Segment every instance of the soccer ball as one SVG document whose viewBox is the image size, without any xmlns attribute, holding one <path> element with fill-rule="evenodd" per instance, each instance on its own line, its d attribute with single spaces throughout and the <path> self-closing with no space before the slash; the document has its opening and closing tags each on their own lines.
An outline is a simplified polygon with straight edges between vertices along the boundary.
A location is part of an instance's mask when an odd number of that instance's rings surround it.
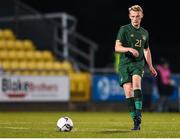
<svg viewBox="0 0 180 139">
<path fill-rule="evenodd" d="M 57 127 L 59 131 L 64 132 L 70 132 L 71 131 L 73 127 L 73 123 L 71 119 L 72 118 L 66 117 L 61 117 L 57 122 Z"/>
</svg>

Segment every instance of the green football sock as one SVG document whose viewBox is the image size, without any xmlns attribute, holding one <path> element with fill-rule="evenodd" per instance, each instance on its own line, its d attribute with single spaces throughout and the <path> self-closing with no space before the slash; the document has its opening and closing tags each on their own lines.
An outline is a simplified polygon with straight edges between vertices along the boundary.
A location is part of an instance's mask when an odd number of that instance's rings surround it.
<svg viewBox="0 0 180 139">
<path fill-rule="evenodd" d="M 135 91 L 134 89 L 134 99 L 136 111 L 137 113 L 141 113 L 142 107 L 142 102 L 143 98 L 142 93 L 140 89 L 136 89 Z"/>
<path fill-rule="evenodd" d="M 134 101 L 134 97 L 130 97 L 132 98 L 126 98 L 126 101 L 128 105 L 128 109 L 130 113 L 131 119 L 132 117 L 133 121 L 136 115 L 136 110 Z"/>
</svg>

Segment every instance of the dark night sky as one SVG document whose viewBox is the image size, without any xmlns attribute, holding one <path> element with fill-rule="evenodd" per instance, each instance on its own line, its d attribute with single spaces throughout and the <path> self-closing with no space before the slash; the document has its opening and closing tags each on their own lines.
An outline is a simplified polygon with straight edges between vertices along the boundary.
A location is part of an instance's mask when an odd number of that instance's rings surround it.
<svg viewBox="0 0 180 139">
<path fill-rule="evenodd" d="M 90 38 L 99 44 L 99 49 L 96 55 L 96 66 L 102 67 L 110 65 L 113 63 L 113 58 L 114 44 L 116 37 L 117 32 L 120 26 L 129 23 L 130 21 L 128 18 L 128 9 L 131 5 L 138 4 L 142 6 L 144 10 L 144 18 L 142 22 L 142 26 L 148 30 L 150 35 L 150 47 L 152 52 L 154 63 L 157 63 L 160 57 L 165 57 L 170 63 L 173 72 L 180 72 L 180 56 L 179 52 L 180 48 L 180 41 L 179 37 L 180 30 L 179 26 L 180 22 L 180 15 L 179 6 L 176 1 L 163 1 L 161 2 L 149 0 L 101 0 L 61 0 L 57 1 L 47 0 L 21 0 L 44 13 L 51 12 L 66 12 L 78 18 L 78 25 L 77 30 L 82 34 Z"/>
</svg>

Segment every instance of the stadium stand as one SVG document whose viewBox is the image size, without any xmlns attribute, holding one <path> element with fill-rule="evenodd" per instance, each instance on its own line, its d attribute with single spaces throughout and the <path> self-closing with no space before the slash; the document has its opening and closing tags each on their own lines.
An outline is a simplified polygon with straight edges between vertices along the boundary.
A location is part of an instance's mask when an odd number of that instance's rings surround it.
<svg viewBox="0 0 180 139">
<path fill-rule="evenodd" d="M 87 72 L 86 73 L 77 71 L 74 70 L 72 64 L 68 61 L 60 61 L 56 59 L 56 58 L 51 51 L 47 50 L 37 50 L 35 45 L 32 40 L 26 40 L 28 39 L 23 40 L 17 39 L 15 34 L 14 34 L 12 30 L 8 29 L 2 29 L 4 30 L 0 30 L 0 63 L 2 67 L 4 74 L 12 75 L 29 76 L 55 76 L 68 75 L 70 78 L 70 83 L 71 96 L 75 96 L 73 101 L 79 101 L 83 100 L 85 101 L 89 99 L 90 97 L 90 84 L 91 84 L 90 80 L 91 74 Z M 84 94 L 84 99 L 82 99 L 82 94 Z"/>
</svg>

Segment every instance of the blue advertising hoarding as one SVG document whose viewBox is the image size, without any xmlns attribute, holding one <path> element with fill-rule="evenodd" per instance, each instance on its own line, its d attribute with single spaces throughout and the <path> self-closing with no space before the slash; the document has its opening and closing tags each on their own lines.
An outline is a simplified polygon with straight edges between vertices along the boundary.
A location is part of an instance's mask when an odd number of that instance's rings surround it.
<svg viewBox="0 0 180 139">
<path fill-rule="evenodd" d="M 93 78 L 93 89 L 92 93 L 93 91 L 92 97 L 93 101 L 114 101 L 112 102 L 118 101 L 116 102 L 125 100 L 124 92 L 122 88 L 119 85 L 119 80 L 117 75 L 115 74 L 110 74 L 108 75 L 94 75 Z"/>
<path fill-rule="evenodd" d="M 93 76 L 93 80 L 92 85 L 93 85 L 92 90 L 92 100 L 96 102 L 101 101 L 117 102 L 124 101 L 125 99 L 124 93 L 123 89 L 119 86 L 119 79 L 117 75 L 118 74 L 109 74 L 105 75 L 101 74 L 97 74 Z M 172 81 L 173 79 L 175 83 L 175 87 L 170 99 L 173 103 L 174 102 L 178 101 L 179 90 L 180 82 L 180 76 L 176 75 L 173 75 L 172 77 Z M 152 102 L 157 102 L 159 98 L 159 94 L 156 85 L 154 85 L 152 93 Z"/>
</svg>

